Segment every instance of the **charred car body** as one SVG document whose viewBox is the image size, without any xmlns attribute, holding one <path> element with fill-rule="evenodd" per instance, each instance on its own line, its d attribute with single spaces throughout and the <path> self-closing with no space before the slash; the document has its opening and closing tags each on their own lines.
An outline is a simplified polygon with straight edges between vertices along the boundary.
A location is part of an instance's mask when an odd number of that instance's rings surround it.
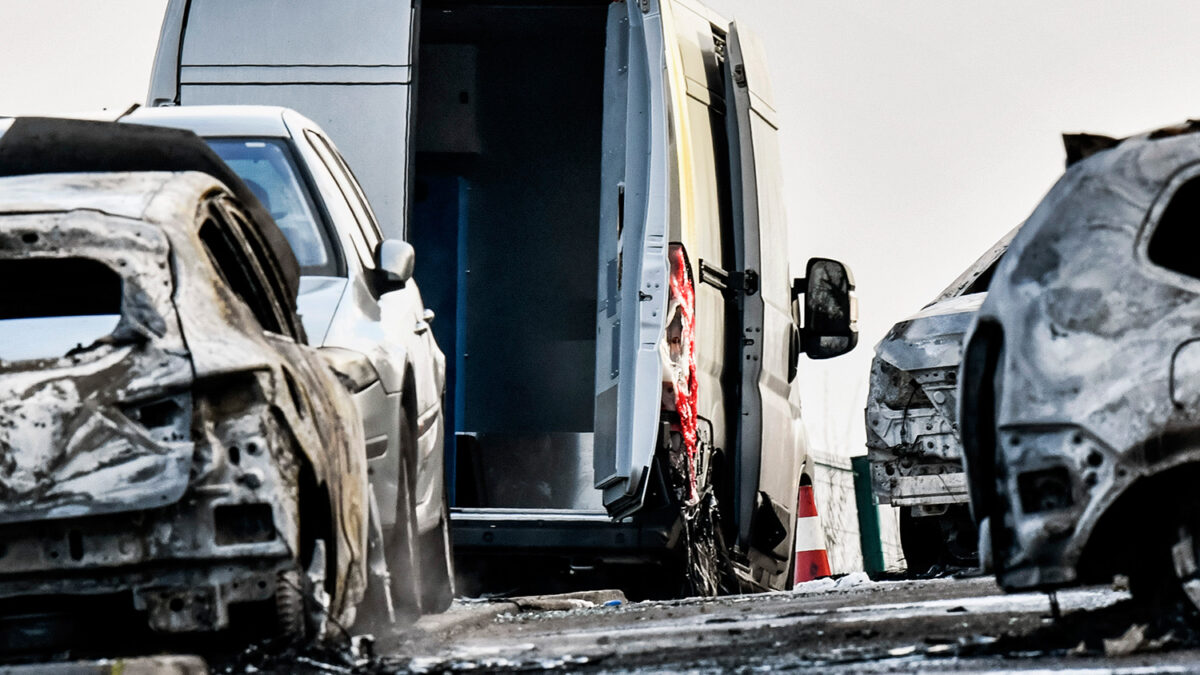
<svg viewBox="0 0 1200 675">
<path fill-rule="evenodd" d="M 961 374 L 961 420 L 972 505 L 1001 586 L 1013 590 L 1109 581 L 1115 573 L 1129 574 L 1135 597 L 1161 598 L 1164 590 L 1198 600 L 1196 475 L 1200 464 L 1200 272 L 1194 252 L 1195 226 L 1200 210 L 1200 151 L 1194 122 L 1121 140 L 1092 136 L 1067 136 L 1069 168 L 1025 223 L 998 269 L 967 340 Z"/>
<path fill-rule="evenodd" d="M 1014 234 L 1015 229 L 1000 240 L 920 312 L 896 324 L 874 350 L 866 412 L 866 431 L 873 489 L 880 502 L 900 508 L 901 542 L 910 573 L 923 573 L 935 566 L 973 567 L 977 565 L 977 532 L 970 517 L 957 418 L 957 377 L 962 348 L 962 338 L 983 301 L 989 281 Z"/>
<path fill-rule="evenodd" d="M 365 587 L 366 475 L 361 422 L 348 394 L 323 359 L 307 346 L 294 305 L 298 269 L 282 236 L 246 187 L 192 133 L 86 121 L 26 118 L 12 122 L 0 145 L 0 266 L 0 310 L 0 607 L 6 647 L 37 648 L 61 627 L 87 622 L 77 635 L 123 635 L 140 627 L 173 634 L 218 631 L 245 616 L 245 628 L 296 637 L 314 636 L 322 615 L 348 622 Z"/>
</svg>

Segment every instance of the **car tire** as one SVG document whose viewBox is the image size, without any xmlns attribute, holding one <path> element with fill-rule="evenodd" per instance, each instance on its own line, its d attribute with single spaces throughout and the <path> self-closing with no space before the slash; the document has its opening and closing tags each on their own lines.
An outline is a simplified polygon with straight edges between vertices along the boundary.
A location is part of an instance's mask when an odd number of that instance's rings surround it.
<svg viewBox="0 0 1200 675">
<path fill-rule="evenodd" d="M 916 516 L 911 507 L 902 508 L 900 515 L 900 531 L 901 545 L 907 564 L 907 575 L 912 577 L 955 568 L 967 569 L 980 567 L 977 545 L 978 535 L 966 505 L 955 504 L 949 506 L 946 513 L 938 516 Z"/>
<path fill-rule="evenodd" d="M 452 603 L 455 593 L 453 552 L 450 530 L 450 514 L 447 495 L 443 485 L 440 522 L 433 530 L 421 536 L 422 604 L 423 611 L 427 613 L 437 613 L 445 611 Z"/>
<path fill-rule="evenodd" d="M 423 612 L 421 590 L 420 541 L 416 521 L 415 476 L 411 461 L 417 449 L 413 422 L 406 411 L 401 417 L 400 437 L 401 441 L 401 458 L 397 480 L 396 521 L 390 532 L 385 533 L 385 550 L 390 573 L 392 598 L 397 617 L 413 620 Z"/>
<path fill-rule="evenodd" d="M 925 575 L 942 562 L 941 550 L 943 546 L 940 535 L 940 529 L 935 521 L 936 516 L 917 516 L 913 514 L 913 508 L 901 508 L 899 516 L 899 525 L 901 546 L 907 566 L 907 576 L 914 577 Z"/>
<path fill-rule="evenodd" d="M 288 643 L 301 644 L 322 638 L 328 617 L 330 598 L 324 586 L 328 567 L 327 549 L 323 540 L 316 540 L 309 549 L 309 570 L 301 570 L 301 561 L 294 561 L 292 565 L 278 572 L 274 597 L 274 636 Z"/>
</svg>

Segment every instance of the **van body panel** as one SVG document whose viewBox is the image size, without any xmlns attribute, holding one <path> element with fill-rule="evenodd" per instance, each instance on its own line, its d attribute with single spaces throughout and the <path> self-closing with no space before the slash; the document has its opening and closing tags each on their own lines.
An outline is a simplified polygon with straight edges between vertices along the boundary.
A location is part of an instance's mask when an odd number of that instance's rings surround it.
<svg viewBox="0 0 1200 675">
<path fill-rule="evenodd" d="M 187 32 L 183 44 L 181 65 L 272 66 L 410 66 L 409 40 L 412 19 L 411 4 L 386 0 L 358 0 L 350 4 L 335 1 L 305 2 L 302 12 L 292 0 L 206 0 L 199 2 L 192 0 L 186 19 Z M 286 35 L 286 40 L 262 39 L 271 34 Z"/>
<path fill-rule="evenodd" d="M 730 419 L 735 420 L 736 366 L 730 349 L 738 342 L 736 297 L 738 292 L 727 284 L 711 283 L 710 272 L 723 279 L 735 270 L 735 225 L 732 214 L 723 66 L 720 50 L 727 22 L 712 23 L 708 18 L 679 5 L 668 5 L 666 28 L 672 57 L 668 71 L 673 96 L 672 116 L 679 201 L 679 229 L 671 234 L 672 242 L 683 246 L 694 290 L 694 356 L 696 361 L 697 411 L 700 441 L 715 453 L 731 448 Z M 726 495 L 717 495 L 718 501 L 724 500 Z"/>
<path fill-rule="evenodd" d="M 295 3 L 278 0 L 245 3 L 238 0 L 171 0 L 166 12 L 148 98 L 151 105 L 260 104 L 289 107 L 312 119 L 338 141 L 344 155 L 357 172 L 386 236 L 403 238 L 407 198 L 407 152 L 411 87 L 411 34 L 415 12 L 405 3 L 371 0 L 347 6 L 334 0 L 309 0 L 300 12 Z M 267 32 L 287 39 L 262 39 Z"/>
</svg>

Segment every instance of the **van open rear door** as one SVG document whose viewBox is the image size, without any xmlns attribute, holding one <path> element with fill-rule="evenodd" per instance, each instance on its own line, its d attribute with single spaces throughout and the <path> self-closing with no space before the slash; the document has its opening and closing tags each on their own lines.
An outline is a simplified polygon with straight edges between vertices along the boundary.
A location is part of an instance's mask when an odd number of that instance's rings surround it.
<svg viewBox="0 0 1200 675">
<path fill-rule="evenodd" d="M 670 182 L 671 151 L 668 126 L 668 82 L 665 67 L 665 42 L 659 0 L 610 4 L 606 40 L 598 302 L 594 462 L 595 487 L 602 490 L 605 507 L 615 519 L 637 511 L 643 502 L 658 435 L 662 383 L 659 343 L 663 335 L 669 289 L 668 235 L 672 209 Z"/>
<path fill-rule="evenodd" d="M 775 248 L 788 241 L 782 205 L 777 133 L 778 124 L 761 49 L 756 40 L 735 22 L 730 25 L 726 38 L 725 80 L 736 265 L 748 278 L 747 292 L 738 295 L 742 334 L 741 355 L 740 411 L 737 433 L 738 463 L 734 497 L 740 542 L 773 558 L 780 556 L 787 539 L 779 540 L 777 522 L 787 523 L 794 505 L 800 461 L 799 412 L 788 399 L 799 353 L 796 330 L 791 315 L 790 278 L 786 251 L 764 255 L 760 242 Z"/>
</svg>

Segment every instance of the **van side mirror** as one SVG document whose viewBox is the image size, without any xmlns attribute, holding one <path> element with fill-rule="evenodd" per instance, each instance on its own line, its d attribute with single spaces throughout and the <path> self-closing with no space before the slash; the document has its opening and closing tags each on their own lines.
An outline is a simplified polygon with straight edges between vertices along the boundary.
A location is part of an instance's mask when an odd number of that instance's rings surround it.
<svg viewBox="0 0 1200 675">
<path fill-rule="evenodd" d="M 808 261 L 805 278 L 793 281 L 792 302 L 798 301 L 800 294 L 804 296 L 803 326 L 801 330 L 801 345 L 804 352 L 812 359 L 827 359 L 849 352 L 856 346 L 858 338 L 857 321 L 857 298 L 852 274 L 845 265 L 837 261 L 821 258 L 813 258 Z"/>
<path fill-rule="evenodd" d="M 415 264 L 415 251 L 411 244 L 403 240 L 390 238 L 382 241 L 379 245 L 377 251 L 377 268 L 387 281 L 402 284 L 412 278 Z"/>
</svg>

